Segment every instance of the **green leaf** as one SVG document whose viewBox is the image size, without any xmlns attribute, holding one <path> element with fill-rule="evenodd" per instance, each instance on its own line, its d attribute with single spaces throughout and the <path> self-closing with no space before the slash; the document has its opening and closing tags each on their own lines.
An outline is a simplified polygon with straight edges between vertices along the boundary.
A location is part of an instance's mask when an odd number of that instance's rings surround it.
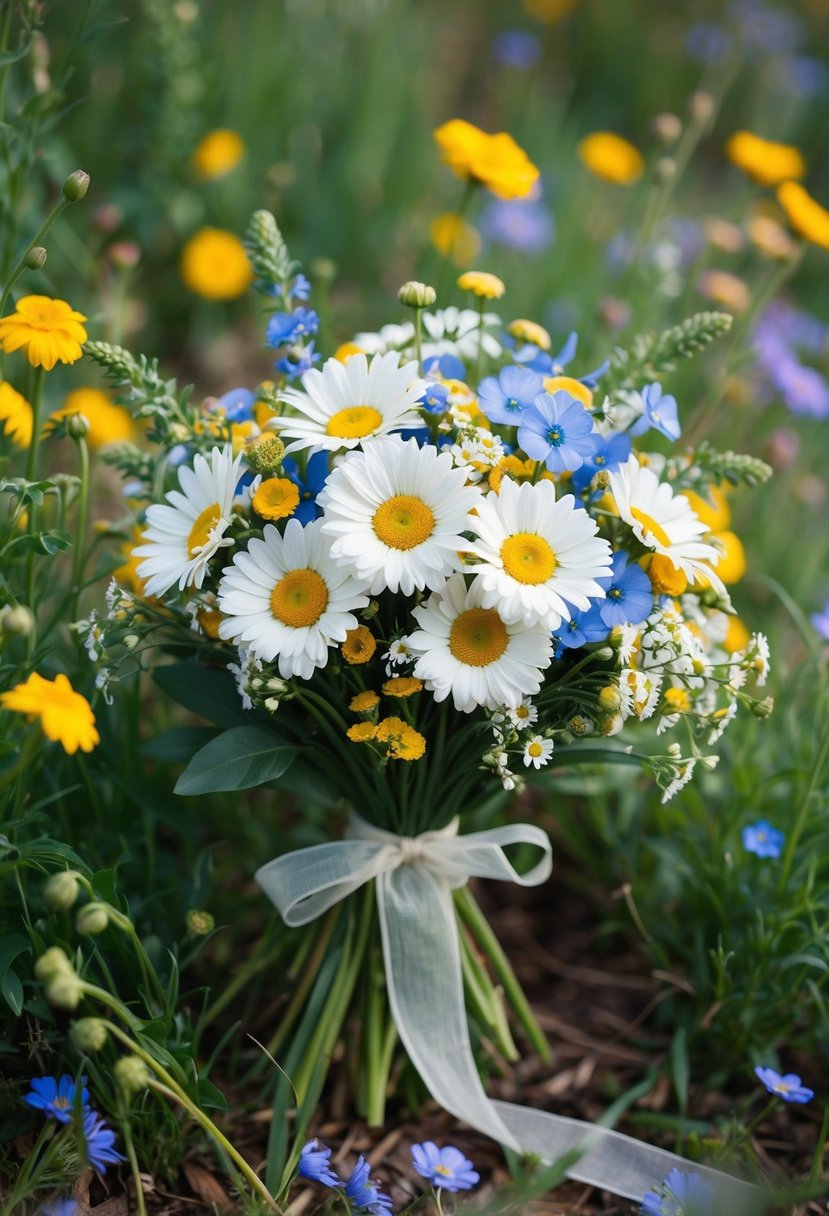
<svg viewBox="0 0 829 1216">
<path fill-rule="evenodd" d="M 68 549 L 73 543 L 72 534 L 58 529 L 44 532 L 19 536 L 5 547 L 6 555 L 12 551 L 30 552 L 52 556 L 57 552 Z"/>
<path fill-rule="evenodd" d="M 254 787 L 276 779 L 288 769 L 296 754 L 295 748 L 282 742 L 279 736 L 266 728 L 254 725 L 234 728 L 223 733 L 202 748 L 191 760 L 175 787 L 175 792 L 180 795 L 193 795 L 223 791 L 232 791 Z"/>
<path fill-rule="evenodd" d="M 675 1034 L 672 1041 L 670 1052 L 672 1078 L 681 1113 L 687 1112 L 690 1069 L 688 1052 L 687 1035 L 685 1027 L 680 1027 Z"/>
<path fill-rule="evenodd" d="M 0 67 L 4 67 L 22 59 L 29 53 L 33 43 L 33 34 L 30 34 L 28 38 L 16 48 L 0 54 Z"/>
<path fill-rule="evenodd" d="M 24 996 L 22 983 L 14 971 L 10 971 L 5 974 L 0 982 L 0 990 L 4 999 L 15 1016 L 19 1016 L 23 1008 Z"/>
<path fill-rule="evenodd" d="M 177 703 L 197 714 L 221 726 L 230 727 L 249 722 L 250 711 L 243 710 L 234 678 L 226 669 L 203 667 L 185 663 L 159 667 L 153 672 L 155 682 Z"/>
<path fill-rule="evenodd" d="M 23 953 L 30 949 L 30 943 L 29 939 L 19 934 L 5 936 L 0 943 L 0 975 L 5 974 L 9 969 L 13 961 Z"/>
<path fill-rule="evenodd" d="M 228 1111 L 228 1103 L 221 1091 L 208 1080 L 201 1078 L 197 1084 L 197 1098 L 199 1106 L 212 1108 L 224 1111 Z"/>
<path fill-rule="evenodd" d="M 200 749 L 217 736 L 214 727 L 190 726 L 181 726 L 165 730 L 144 744 L 140 749 L 142 755 L 151 759 L 171 763 L 187 762 Z"/>
</svg>

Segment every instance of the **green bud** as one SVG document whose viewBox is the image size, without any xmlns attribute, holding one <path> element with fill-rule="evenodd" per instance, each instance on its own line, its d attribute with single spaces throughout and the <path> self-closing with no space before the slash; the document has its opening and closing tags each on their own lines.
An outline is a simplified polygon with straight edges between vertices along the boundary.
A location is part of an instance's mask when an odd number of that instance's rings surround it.
<svg viewBox="0 0 829 1216">
<path fill-rule="evenodd" d="M 46 985 L 45 994 L 49 1003 L 60 1009 L 72 1010 L 77 1007 L 84 993 L 84 986 L 79 977 L 72 971 L 55 975 Z"/>
<path fill-rule="evenodd" d="M 47 252 L 45 248 L 41 246 L 34 246 L 26 253 L 25 264 L 28 269 L 35 270 L 39 270 L 45 265 L 47 258 Z"/>
<path fill-rule="evenodd" d="M 17 605 L 13 607 L 4 607 L 0 612 L 0 632 L 8 636 L 28 637 L 33 631 L 35 624 L 35 619 L 31 610 L 26 605 Z"/>
<path fill-rule="evenodd" d="M 109 923 L 109 913 L 106 905 L 100 902 L 93 901 L 85 905 L 79 911 L 75 919 L 75 928 L 78 933 L 86 935 L 96 935 L 102 933 L 107 927 Z"/>
<path fill-rule="evenodd" d="M 80 440 L 86 437 L 90 430 L 90 423 L 86 416 L 81 413 L 76 413 L 69 416 L 66 424 L 68 433 L 70 437 Z"/>
<path fill-rule="evenodd" d="M 436 292 L 433 287 L 418 281 L 408 281 L 402 285 L 398 291 L 398 299 L 403 305 L 415 309 L 421 309 L 431 307 L 436 301 Z"/>
<path fill-rule="evenodd" d="M 574 736 L 580 737 L 591 734 L 594 729 L 594 723 L 588 718 L 582 715 L 575 715 L 568 721 L 568 727 Z"/>
<path fill-rule="evenodd" d="M 44 900 L 50 909 L 58 911 L 65 911 L 71 908 L 77 900 L 80 889 L 78 872 L 71 870 L 67 870 L 52 875 L 45 885 L 44 890 Z"/>
<path fill-rule="evenodd" d="M 337 274 L 337 265 L 332 259 L 324 257 L 317 257 L 312 260 L 309 267 L 312 276 L 321 283 L 325 284 L 333 282 Z"/>
<path fill-rule="evenodd" d="M 282 440 L 275 434 L 266 432 L 247 448 L 245 452 L 245 459 L 252 470 L 256 473 L 265 475 L 277 472 L 281 466 L 285 450 L 285 446 Z"/>
<path fill-rule="evenodd" d="M 77 170 L 70 175 L 65 181 L 62 188 L 62 192 L 65 198 L 71 202 L 79 202 L 86 196 L 90 183 L 90 176 L 85 171 Z"/>
<path fill-rule="evenodd" d="M 622 702 L 621 694 L 617 686 L 613 685 L 607 685 L 601 689 L 598 695 L 598 703 L 601 709 L 608 713 L 614 714 L 620 707 Z"/>
<path fill-rule="evenodd" d="M 186 915 L 186 922 L 188 930 L 193 934 L 199 936 L 204 936 L 212 932 L 215 926 L 215 920 L 211 913 L 204 910 L 196 909 L 189 909 Z"/>
<path fill-rule="evenodd" d="M 34 973 L 37 979 L 48 982 L 57 976 L 68 974 L 74 976 L 74 969 L 71 962 L 63 950 L 59 947 L 51 947 L 44 952 L 36 962 L 34 966 Z"/>
<path fill-rule="evenodd" d="M 99 1018 L 93 1017 L 84 1017 L 72 1023 L 69 1033 L 71 1041 L 78 1051 L 89 1054 L 99 1051 L 104 1047 L 108 1037 L 108 1028 L 106 1022 Z"/>
<path fill-rule="evenodd" d="M 767 697 L 762 700 L 752 703 L 752 712 L 757 718 L 764 719 L 768 718 L 773 711 L 774 707 L 774 699 L 771 697 Z"/>
<path fill-rule="evenodd" d="M 150 1077 L 149 1071 L 143 1061 L 133 1055 L 121 1057 L 114 1066 L 113 1073 L 116 1085 L 123 1096 L 128 1102 L 136 1095 L 147 1088 Z"/>
</svg>

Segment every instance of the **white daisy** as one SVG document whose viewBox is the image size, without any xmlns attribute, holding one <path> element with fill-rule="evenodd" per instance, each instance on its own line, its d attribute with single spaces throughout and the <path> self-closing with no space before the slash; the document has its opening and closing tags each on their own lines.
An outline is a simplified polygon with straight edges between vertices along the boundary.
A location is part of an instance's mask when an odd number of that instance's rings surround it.
<svg viewBox="0 0 829 1216">
<path fill-rule="evenodd" d="M 413 675 L 422 679 L 438 701 L 444 700 L 451 692 L 456 710 L 472 713 L 478 706 L 516 708 L 525 696 L 535 694 L 540 690 L 543 670 L 550 665 L 553 647 L 551 634 L 545 625 L 527 626 L 505 622 L 497 609 L 482 605 L 482 586 L 476 579 L 468 590 L 462 574 L 455 574 L 448 580 L 441 592 L 433 594 L 426 603 L 414 609 L 413 614 L 421 628 L 407 639 L 410 650 L 418 656 Z"/>
<path fill-rule="evenodd" d="M 689 783 L 693 775 L 696 764 L 696 759 L 691 759 L 679 765 L 675 768 L 673 779 L 664 790 L 661 802 L 664 805 L 674 797 L 682 788 Z"/>
<path fill-rule="evenodd" d="M 630 668 L 620 672 L 619 690 L 621 697 L 620 713 L 624 721 L 633 716 L 643 721 L 651 717 L 656 708 L 662 683 L 662 675 L 654 670 L 646 672 Z"/>
<path fill-rule="evenodd" d="M 588 610 L 591 598 L 604 597 L 605 592 L 596 579 L 610 573 L 612 557 L 609 542 L 597 535 L 597 524 L 584 510 L 577 509 L 572 494 L 557 500 L 553 482 L 545 480 L 533 485 L 504 479 L 499 494 L 487 494 L 479 504 L 471 525 L 478 539 L 468 547 L 480 560 L 466 567 L 471 572 L 477 573 L 483 589 L 482 604 L 486 607 L 497 606 L 505 621 L 533 624 L 542 620 L 552 632 L 573 615 L 573 610 Z"/>
<path fill-rule="evenodd" d="M 479 332 L 482 322 L 483 326 L 483 350 L 490 358 L 497 359 L 501 353 L 501 344 L 489 330 L 502 328 L 501 318 L 496 313 L 484 313 L 482 320 L 474 309 L 462 309 L 453 306 L 433 313 L 423 312 L 422 319 L 425 338 L 422 347 L 424 362 L 447 353 L 468 361 L 477 357 L 481 340 Z"/>
<path fill-rule="evenodd" d="M 609 474 L 611 492 L 621 518 L 630 525 L 637 539 L 648 548 L 667 557 L 685 576 L 689 583 L 699 580 L 714 587 L 719 594 L 728 596 L 724 586 L 711 567 L 718 563 L 720 554 L 713 546 L 702 543 L 699 539 L 707 530 L 683 495 L 675 495 L 670 484 L 660 481 L 652 470 L 639 464 L 632 453 L 625 464 Z"/>
<path fill-rule="evenodd" d="M 354 345 L 367 354 L 386 353 L 390 351 L 400 351 L 413 342 L 415 329 L 411 322 L 405 322 L 401 324 L 385 324 L 378 332 L 362 332 L 355 335 L 352 341 Z"/>
<path fill-rule="evenodd" d="M 514 708 L 507 710 L 507 716 L 509 720 L 518 732 L 534 724 L 538 721 L 538 710 L 536 706 L 532 704 L 529 698 L 524 698 L 519 705 Z"/>
<path fill-rule="evenodd" d="M 548 763 L 553 752 L 554 746 L 553 740 L 544 738 L 539 735 L 534 735 L 529 739 L 524 748 L 523 757 L 525 767 L 533 766 L 537 770 Z"/>
<path fill-rule="evenodd" d="M 405 441 L 395 435 L 376 440 L 364 450 L 347 455 L 330 475 L 317 501 L 323 511 L 322 532 L 331 539 L 331 557 L 369 582 L 371 595 L 387 588 L 410 596 L 416 589 L 437 590 L 460 564 L 458 551 L 467 547 L 463 533 L 470 525 L 469 511 L 481 502 L 480 491 L 466 485 L 466 471 L 453 468 L 451 455 L 428 445 L 420 448 L 414 438 Z"/>
<path fill-rule="evenodd" d="M 353 612 L 368 605 L 364 584 L 356 580 L 348 570 L 336 565 L 330 558 L 328 540 L 321 534 L 319 520 L 303 526 L 298 520 L 290 519 L 282 536 L 274 525 L 265 525 L 263 539 L 251 539 L 247 551 L 236 553 L 232 567 L 225 572 L 219 587 L 219 607 L 225 618 L 219 626 L 219 635 L 249 649 L 249 655 L 269 663 L 277 658 L 281 677 L 309 679 L 316 668 L 326 666 L 329 645 L 344 642 L 347 632 L 359 624 Z"/>
<path fill-rule="evenodd" d="M 188 586 L 201 587 L 207 571 L 208 562 L 218 549 L 233 544 L 232 538 L 223 536 L 231 521 L 236 486 L 240 476 L 243 455 L 234 458 L 230 445 L 212 450 L 209 461 L 201 453 L 195 456 L 192 468 L 184 466 L 179 469 L 181 491 L 173 490 L 165 496 L 170 505 L 154 504 L 148 508 L 143 538 L 147 543 L 134 549 L 134 555 L 144 558 L 137 570 L 138 576 L 146 581 L 145 593 L 150 596 L 161 595 L 177 582 L 180 591 Z"/>
<path fill-rule="evenodd" d="M 331 357 L 321 369 L 311 369 L 302 376 L 303 391 L 285 389 L 281 398 L 298 413 L 281 415 L 272 420 L 289 453 L 303 449 L 336 451 L 354 448 L 365 440 L 388 432 L 422 425 L 422 416 L 415 406 L 425 389 L 425 381 L 419 378 L 417 362 L 410 361 L 401 366 L 397 353 L 391 352 L 368 360 L 364 354 L 353 355 L 345 364 Z"/>
</svg>

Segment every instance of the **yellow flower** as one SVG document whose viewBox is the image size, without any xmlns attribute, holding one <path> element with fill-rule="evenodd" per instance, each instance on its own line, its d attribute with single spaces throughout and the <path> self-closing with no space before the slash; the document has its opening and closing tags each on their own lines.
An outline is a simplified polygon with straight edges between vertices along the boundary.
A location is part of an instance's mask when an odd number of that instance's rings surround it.
<svg viewBox="0 0 829 1216">
<path fill-rule="evenodd" d="M 749 643 L 749 633 L 746 627 L 738 616 L 729 616 L 726 636 L 723 642 L 723 648 L 727 653 L 732 654 L 739 650 L 743 650 Z"/>
<path fill-rule="evenodd" d="M 337 359 L 339 362 L 346 363 L 349 359 L 355 355 L 365 353 L 362 348 L 355 343 L 351 342 L 347 342 L 340 345 L 334 353 L 333 358 Z"/>
<path fill-rule="evenodd" d="M 457 286 L 464 291 L 468 291 L 481 298 L 488 299 L 498 299 L 502 297 L 506 289 L 502 280 L 493 274 L 487 272 L 470 270 L 461 275 L 457 281 Z"/>
<path fill-rule="evenodd" d="M 422 690 L 424 684 L 420 679 L 412 677 L 393 677 L 385 682 L 382 687 L 382 690 L 385 695 L 392 697 L 403 698 L 408 697 Z"/>
<path fill-rule="evenodd" d="M 374 738 L 378 728 L 371 722 L 362 722 L 353 725 L 348 728 L 346 732 L 348 738 L 353 742 L 361 743 L 368 742 Z"/>
<path fill-rule="evenodd" d="M 202 609 L 197 614 L 197 621 L 205 635 L 214 640 L 219 638 L 219 627 L 225 616 L 220 611 L 211 609 Z"/>
<path fill-rule="evenodd" d="M 17 447 L 26 448 L 30 445 L 33 432 L 33 411 L 27 400 L 7 382 L 0 381 L 0 429 Z"/>
<path fill-rule="evenodd" d="M 349 704 L 349 708 L 352 712 L 359 713 L 369 712 L 379 704 L 380 700 L 379 696 L 374 692 L 370 690 L 366 690 L 354 696 Z"/>
<path fill-rule="evenodd" d="M 687 588 L 687 580 L 683 572 L 674 565 L 670 558 L 661 554 L 654 554 L 646 568 L 646 572 L 651 583 L 654 594 L 675 597 L 683 594 Z"/>
<path fill-rule="evenodd" d="M 274 477 L 262 482 L 252 497 L 252 506 L 255 512 L 263 518 L 270 520 L 286 518 L 294 513 L 299 503 L 299 489 L 290 479 Z"/>
<path fill-rule="evenodd" d="M 688 500 L 697 516 L 710 532 L 718 532 L 728 527 L 731 519 L 731 514 L 724 488 L 717 486 L 710 486 L 706 490 L 704 495 L 699 495 L 692 491 L 683 491 L 684 496 Z"/>
<path fill-rule="evenodd" d="M 558 22 L 567 16 L 576 6 L 578 0 L 523 0 L 523 6 L 528 15 L 539 20 L 550 24 Z"/>
<path fill-rule="evenodd" d="M 425 754 L 426 740 L 423 735 L 398 717 L 392 716 L 381 721 L 376 728 L 374 736 L 376 741 L 387 746 L 388 758 L 409 761 L 417 760 Z"/>
<path fill-rule="evenodd" d="M 825 249 L 829 249 L 829 212 L 810 196 L 803 186 L 793 181 L 787 181 L 777 188 L 777 197 L 791 226 L 795 232 L 806 240 Z"/>
<path fill-rule="evenodd" d="M 541 325 L 531 320 L 520 318 L 511 322 L 507 328 L 508 333 L 519 341 L 530 343 L 545 351 L 551 348 L 551 337 L 548 331 Z"/>
<path fill-rule="evenodd" d="M 181 257 L 181 275 L 186 286 L 195 293 L 209 300 L 226 300 L 236 298 L 249 288 L 253 280 L 253 272 L 241 241 L 232 233 L 214 228 L 206 227 L 197 232 L 185 246 Z"/>
<path fill-rule="evenodd" d="M 691 704 L 688 692 L 683 688 L 672 688 L 665 689 L 663 696 L 663 702 L 670 713 L 686 713 L 690 710 Z"/>
<path fill-rule="evenodd" d="M 700 274 L 697 284 L 699 292 L 729 311 L 735 313 L 743 313 L 748 309 L 751 299 L 749 288 L 743 280 L 728 272 L 711 269 Z"/>
<path fill-rule="evenodd" d="M 498 197 L 504 199 L 526 198 L 541 174 L 508 133 L 489 134 L 462 119 L 453 119 L 436 129 L 434 137 L 443 154 L 443 159 L 457 176 L 480 183 Z"/>
<path fill-rule="evenodd" d="M 363 625 L 347 631 L 346 637 L 342 645 L 342 655 L 348 663 L 354 665 L 362 665 L 371 659 L 376 649 L 376 640 L 368 629 Z"/>
<path fill-rule="evenodd" d="M 79 749 L 89 753 L 100 740 L 95 724 L 95 717 L 87 700 L 73 689 L 66 675 L 60 672 L 52 682 L 33 672 L 26 681 L 0 695 L 0 703 L 6 710 L 26 714 L 31 722 L 38 717 L 46 738 L 60 743 L 68 754 L 73 754 Z"/>
<path fill-rule="evenodd" d="M 746 573 L 747 565 L 744 547 L 739 537 L 733 532 L 729 530 L 724 530 L 713 533 L 709 539 L 716 549 L 720 552 L 720 559 L 714 568 L 717 574 L 725 585 L 732 585 L 740 581 Z"/>
<path fill-rule="evenodd" d="M 99 389 L 91 387 L 82 387 L 72 391 L 67 397 L 63 406 L 51 415 L 52 422 L 79 413 L 85 417 L 90 425 L 87 438 L 91 447 L 96 449 L 111 443 L 132 441 L 135 435 L 132 419 L 124 408 L 113 403 L 107 394 Z"/>
<path fill-rule="evenodd" d="M 585 166 L 597 177 L 616 184 L 631 184 L 640 178 L 644 170 L 644 160 L 639 151 L 628 141 L 612 132 L 598 131 L 587 136 L 578 144 L 578 153 Z"/>
<path fill-rule="evenodd" d="M 481 240 L 476 229 L 456 213 L 445 213 L 435 217 L 430 226 L 430 239 L 436 250 L 459 266 L 467 265 L 476 259 L 481 247 Z"/>
<path fill-rule="evenodd" d="M 143 544 L 143 531 L 139 526 L 132 529 L 132 539 L 125 544 L 122 551 L 123 564 L 113 572 L 113 578 L 118 585 L 131 591 L 137 596 L 141 598 L 144 594 L 145 581 L 139 577 L 137 570 L 145 558 L 136 556 L 134 550 Z"/>
<path fill-rule="evenodd" d="M 239 162 L 244 154 L 245 146 L 238 133 L 230 129 L 220 128 L 207 133 L 199 143 L 193 153 L 192 163 L 197 176 L 204 180 L 212 180 L 223 176 L 232 170 Z"/>
<path fill-rule="evenodd" d="M 52 370 L 58 361 L 68 364 L 74 363 L 83 356 L 82 345 L 88 337 L 82 323 L 87 318 L 62 300 L 40 295 L 29 295 L 18 300 L 15 313 L 0 319 L 0 345 L 7 354 L 23 348 L 31 366 Z"/>
<path fill-rule="evenodd" d="M 554 393 L 562 389 L 579 401 L 588 409 L 592 408 L 593 398 L 593 393 L 587 386 L 574 378 L 564 375 L 544 378 L 544 388 L 549 393 Z"/>
<path fill-rule="evenodd" d="M 730 137 L 725 146 L 725 152 L 728 159 L 761 186 L 775 186 L 785 181 L 802 177 L 805 173 L 805 163 L 799 150 L 792 146 L 764 139 L 748 131 L 738 131 Z"/>
</svg>

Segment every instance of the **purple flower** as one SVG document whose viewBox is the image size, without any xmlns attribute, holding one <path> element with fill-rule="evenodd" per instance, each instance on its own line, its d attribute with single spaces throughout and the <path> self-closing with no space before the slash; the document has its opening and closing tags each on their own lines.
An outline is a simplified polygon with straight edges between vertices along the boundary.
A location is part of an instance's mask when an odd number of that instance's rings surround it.
<svg viewBox="0 0 829 1216">
<path fill-rule="evenodd" d="M 575 492 L 580 493 L 587 488 L 598 472 L 614 470 L 626 462 L 632 447 L 630 438 L 625 434 L 612 434 L 606 437 L 595 431 L 590 437 L 592 442 L 592 454 L 585 457 L 582 466 L 572 474 L 572 485 Z"/>
<path fill-rule="evenodd" d="M 829 600 L 820 612 L 812 614 L 810 618 L 814 627 L 824 640 L 829 641 Z"/>
<path fill-rule="evenodd" d="M 641 1209 L 641 1216 L 716 1216 L 716 1196 L 712 1184 L 694 1172 L 686 1173 L 674 1168 L 655 1191 L 648 1191 L 643 1198 Z"/>
<path fill-rule="evenodd" d="M 770 1067 L 756 1066 L 754 1071 L 756 1075 L 770 1093 L 779 1096 L 789 1103 L 802 1104 L 808 1103 L 814 1096 L 814 1091 L 802 1085 L 800 1076 L 793 1074 L 780 1074 Z"/>
<path fill-rule="evenodd" d="M 548 470 L 558 472 L 580 468 L 585 459 L 593 455 L 593 445 L 590 437 L 593 431 L 593 421 L 582 404 L 565 391 L 560 390 L 552 394 L 541 394 L 536 399 L 535 404 L 526 409 L 521 417 L 517 441 L 526 454 L 534 460 L 543 460 Z"/>
<path fill-rule="evenodd" d="M 85 1113 L 83 1121 L 83 1137 L 85 1142 L 86 1156 L 89 1163 L 92 1167 L 103 1173 L 108 1164 L 117 1164 L 127 1159 L 115 1150 L 115 1134 L 105 1123 L 101 1116 L 94 1111 L 90 1110 Z"/>
<path fill-rule="evenodd" d="M 300 307 L 291 312 L 276 312 L 269 319 L 266 331 L 266 346 L 275 347 L 290 343 L 294 343 L 305 337 L 310 337 L 318 331 L 319 319 L 317 314 L 314 310 Z"/>
<path fill-rule="evenodd" d="M 776 387 L 781 394 L 787 407 L 794 413 L 822 419 L 829 417 L 829 385 L 822 375 L 816 369 L 802 363 L 791 354 L 780 360 L 775 367 L 771 377 Z"/>
<path fill-rule="evenodd" d="M 644 412 L 629 430 L 630 435 L 637 437 L 644 434 L 652 427 L 673 441 L 678 440 L 682 432 L 678 418 L 677 403 L 673 396 L 662 394 L 661 383 L 651 383 L 643 388 L 640 395 Z"/>
<path fill-rule="evenodd" d="M 481 1179 L 472 1164 L 458 1148 L 451 1146 L 440 1148 L 431 1140 L 412 1146 L 412 1161 L 415 1170 L 436 1188 L 444 1189 L 451 1193 L 471 1189 Z"/>
<path fill-rule="evenodd" d="M 784 833 L 774 828 L 767 820 L 760 820 L 754 824 L 745 826 L 742 830 L 742 844 L 745 849 L 759 857 L 776 859 L 780 857 L 785 839 Z"/>
<path fill-rule="evenodd" d="M 526 253 L 538 253 L 549 247 L 555 238 L 555 224 L 552 216 L 540 200 L 528 199 L 524 200 L 492 200 L 485 209 L 481 221 L 481 231 L 487 240 Z"/>
<path fill-rule="evenodd" d="M 597 605 L 600 618 L 609 629 L 624 623 L 635 625 L 645 620 L 653 610 L 653 591 L 647 574 L 635 563 L 628 565 L 627 553 L 618 552 L 613 555 L 611 575 L 598 578 L 597 582 L 605 589 L 606 595 Z"/>
<path fill-rule="evenodd" d="M 526 71 L 536 65 L 540 58 L 542 49 L 539 39 L 527 31 L 513 29 L 503 31 L 496 35 L 492 44 L 493 57 L 503 65 Z"/>
<path fill-rule="evenodd" d="M 319 1139 L 314 1138 L 303 1146 L 300 1155 L 298 1170 L 299 1175 L 313 1181 L 321 1183 L 332 1188 L 342 1185 L 340 1178 L 330 1168 L 329 1161 L 333 1151 L 320 1143 Z"/>
<path fill-rule="evenodd" d="M 392 1210 L 390 1198 L 381 1192 L 369 1181 L 370 1165 L 361 1154 L 348 1180 L 345 1184 L 345 1195 L 356 1210 L 371 1213 L 371 1216 L 389 1216 Z"/>
<path fill-rule="evenodd" d="M 23 1100 L 32 1107 L 41 1111 L 47 1116 L 65 1124 L 69 1123 L 77 1103 L 85 1116 L 88 1111 L 89 1095 L 85 1085 L 87 1079 L 84 1075 L 78 1083 L 72 1075 L 64 1074 L 59 1080 L 52 1076 L 32 1079 L 30 1092 L 25 1095 Z M 78 1085 L 82 1087 L 78 1098 Z"/>
<path fill-rule="evenodd" d="M 286 458 L 282 465 L 283 472 L 300 490 L 300 500 L 293 517 L 299 520 L 304 526 L 322 515 L 322 511 L 317 507 L 316 499 L 325 484 L 328 473 L 328 453 L 323 450 L 314 454 L 308 459 L 304 476 L 300 472 L 298 463 L 292 458 Z"/>
<path fill-rule="evenodd" d="M 479 386 L 479 407 L 490 421 L 507 425 L 518 425 L 523 412 L 533 404 L 538 396 L 544 393 L 544 376 L 523 367 L 511 365 L 502 369 L 497 378 L 493 376 L 485 378 Z"/>
</svg>

